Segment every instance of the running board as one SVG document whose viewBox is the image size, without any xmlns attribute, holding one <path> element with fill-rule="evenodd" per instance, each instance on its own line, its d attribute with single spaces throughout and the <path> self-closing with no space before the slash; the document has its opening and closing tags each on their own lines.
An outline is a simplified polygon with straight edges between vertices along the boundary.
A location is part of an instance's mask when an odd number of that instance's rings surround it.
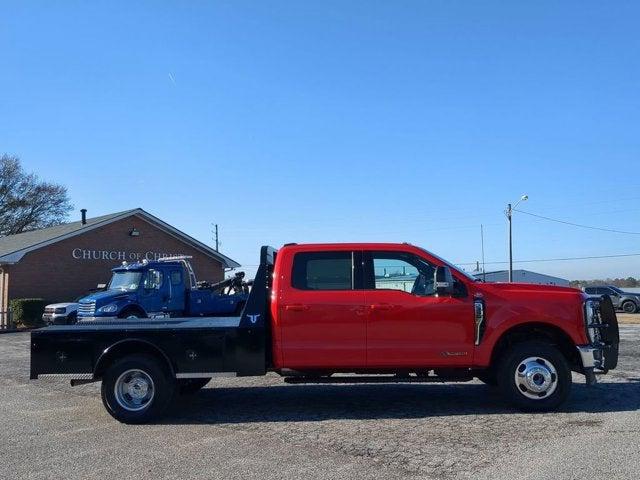
<svg viewBox="0 0 640 480">
<path fill-rule="evenodd" d="M 433 376 L 401 376 L 378 375 L 374 376 L 356 376 L 316 377 L 292 376 L 283 378 L 285 382 L 291 384 L 307 384 L 311 383 L 318 384 L 343 384 L 366 383 L 433 383 L 456 382 L 465 382 L 472 381 L 474 377 L 470 376 L 455 376 L 451 377 Z"/>
</svg>

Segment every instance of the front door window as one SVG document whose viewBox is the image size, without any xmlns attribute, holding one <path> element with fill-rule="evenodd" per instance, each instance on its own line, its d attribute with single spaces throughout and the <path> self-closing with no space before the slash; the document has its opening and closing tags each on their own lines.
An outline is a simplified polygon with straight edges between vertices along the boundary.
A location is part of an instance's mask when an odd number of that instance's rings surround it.
<svg viewBox="0 0 640 480">
<path fill-rule="evenodd" d="M 418 257 L 413 255 L 393 253 L 387 254 L 381 252 L 374 255 L 373 260 L 374 288 L 377 290 L 398 290 L 422 296 L 435 295 L 435 286 L 434 281 L 435 267 Z"/>
</svg>

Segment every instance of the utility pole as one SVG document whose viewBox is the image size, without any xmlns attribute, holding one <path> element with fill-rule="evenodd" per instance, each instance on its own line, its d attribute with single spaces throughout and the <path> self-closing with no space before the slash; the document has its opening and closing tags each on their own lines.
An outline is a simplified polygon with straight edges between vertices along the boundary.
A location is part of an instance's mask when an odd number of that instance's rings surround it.
<svg viewBox="0 0 640 480">
<path fill-rule="evenodd" d="M 508 281 L 511 282 L 513 281 L 513 266 L 512 243 L 512 216 L 513 212 L 518 205 L 523 201 L 528 201 L 528 195 L 522 195 L 519 201 L 512 207 L 511 203 L 508 204 L 505 213 L 507 217 L 508 221 L 509 249 L 509 264 Z"/>
<path fill-rule="evenodd" d="M 484 239 L 483 228 L 483 224 L 481 224 L 481 248 L 482 262 L 482 266 L 483 282 L 486 282 L 485 258 L 484 249 Z"/>
<path fill-rule="evenodd" d="M 218 224 L 214 224 L 214 231 L 215 247 L 215 251 L 218 252 L 219 250 L 219 241 L 218 228 Z"/>
<path fill-rule="evenodd" d="M 508 221 L 509 248 L 509 265 L 508 278 L 508 282 L 512 283 L 513 271 L 512 246 L 512 206 L 510 202 L 507 206 L 506 214 Z"/>
</svg>

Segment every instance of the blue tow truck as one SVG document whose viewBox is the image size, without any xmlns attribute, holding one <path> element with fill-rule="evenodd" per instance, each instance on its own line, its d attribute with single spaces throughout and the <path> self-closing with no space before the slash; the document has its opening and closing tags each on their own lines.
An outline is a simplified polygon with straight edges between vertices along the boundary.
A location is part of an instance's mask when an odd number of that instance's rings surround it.
<svg viewBox="0 0 640 480">
<path fill-rule="evenodd" d="M 176 256 L 129 264 L 125 262 L 112 270 L 112 277 L 105 290 L 93 293 L 79 300 L 77 321 L 103 321 L 113 319 L 122 319 L 217 316 L 240 314 L 247 300 L 251 283 L 244 281 L 244 272 L 238 272 L 235 276 L 214 284 L 206 282 L 197 282 L 195 274 L 187 256 Z"/>
</svg>

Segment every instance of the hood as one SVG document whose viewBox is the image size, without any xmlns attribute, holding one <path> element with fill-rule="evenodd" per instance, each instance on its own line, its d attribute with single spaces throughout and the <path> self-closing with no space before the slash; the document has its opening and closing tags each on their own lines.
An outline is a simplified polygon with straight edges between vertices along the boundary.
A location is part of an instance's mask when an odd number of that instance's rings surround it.
<svg viewBox="0 0 640 480">
<path fill-rule="evenodd" d="M 116 300 L 122 298 L 128 298 L 136 292 L 132 292 L 117 290 L 106 290 L 92 293 L 80 299 L 79 303 L 86 303 L 95 301 L 97 303 L 101 302 L 106 301 Z"/>
<path fill-rule="evenodd" d="M 479 282 L 476 285 L 482 290 L 487 288 L 497 293 L 502 292 L 524 292 L 555 293 L 562 293 L 585 294 L 580 290 L 575 288 L 562 286 L 525 283 L 495 283 L 489 282 L 485 283 Z"/>
<path fill-rule="evenodd" d="M 524 318 L 535 318 L 539 320 L 546 317 L 553 323 L 558 319 L 563 317 L 571 321 L 582 318 L 582 306 L 588 296 L 577 288 L 561 287 L 554 285 L 539 285 L 531 283 L 476 283 L 474 295 L 485 298 L 493 306 L 499 308 L 504 308 L 512 314 L 516 313 Z"/>
<path fill-rule="evenodd" d="M 71 302 L 65 302 L 61 303 L 58 303 L 46 305 L 45 309 L 46 308 L 50 308 L 52 309 L 59 308 L 64 308 L 73 307 L 77 308 L 78 304 L 79 303 Z"/>
<path fill-rule="evenodd" d="M 480 282 L 473 285 L 473 294 L 482 298 L 486 303 L 486 314 L 490 321 L 487 325 L 496 330 L 506 329 L 516 325 L 533 322 L 547 324 L 562 328 L 567 334 L 571 336 L 575 344 L 587 342 L 584 320 L 584 303 L 588 296 L 578 289 L 561 286 L 524 283 L 484 283 Z M 489 336 L 492 331 L 488 330 Z"/>
</svg>

